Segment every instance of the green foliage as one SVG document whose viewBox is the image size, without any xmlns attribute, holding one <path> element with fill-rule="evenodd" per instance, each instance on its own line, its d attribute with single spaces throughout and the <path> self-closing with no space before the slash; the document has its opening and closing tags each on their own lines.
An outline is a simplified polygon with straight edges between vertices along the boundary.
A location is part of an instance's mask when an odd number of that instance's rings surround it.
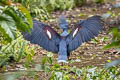
<svg viewBox="0 0 120 80">
<path fill-rule="evenodd" d="M 59 10 L 71 9 L 74 5 L 74 0 L 13 0 L 11 1 L 18 2 L 24 5 L 25 7 L 34 9 L 36 7 L 40 9 L 41 8 L 42 9 L 46 9 L 48 11 L 52 11 L 60 9 Z M 80 1 L 81 1 L 82 0 L 80 0 Z"/>
<path fill-rule="evenodd" d="M 28 12 L 23 6 L 19 5 L 20 6 L 11 6 L 1 7 L 0 10 L 0 43 L 5 40 L 5 39 L 9 41 L 13 40 L 12 42 L 6 45 L 2 46 L 2 49 L 0 49 L 0 67 L 1 67 L 9 63 L 10 62 L 20 62 L 23 60 L 25 60 L 25 67 L 30 68 L 28 64 L 32 62 L 32 58 L 34 55 L 34 47 L 30 47 L 28 46 L 26 41 L 24 40 L 23 39 L 21 35 L 17 35 L 16 30 L 20 30 L 25 31 L 26 29 L 29 33 L 29 28 L 33 27 L 32 26 L 32 20 L 29 13 Z M 40 64 L 36 64 L 35 67 L 35 71 L 32 71 L 33 70 L 33 66 L 32 65 L 32 69 L 28 69 L 31 71 L 24 71 L 23 72 L 21 75 L 19 72 L 17 74 L 11 75 L 8 76 L 7 79 L 11 79 L 12 80 L 17 78 L 21 76 L 22 74 L 25 75 L 34 76 L 34 78 L 35 80 L 39 80 L 39 78 L 37 79 L 38 73 L 37 75 L 37 71 L 39 72 L 41 71 L 50 76 L 49 80 L 70 80 L 72 79 L 77 80 L 75 79 L 84 80 L 113 80 L 118 73 L 119 73 L 117 68 L 115 67 L 111 67 L 111 66 L 119 64 L 120 60 L 119 61 L 115 61 L 110 64 L 107 64 L 107 68 L 109 69 L 104 68 L 100 68 L 92 66 L 88 66 L 83 68 L 78 68 L 75 66 L 70 66 L 69 63 L 61 66 L 60 64 L 54 63 L 53 62 L 53 58 L 52 60 L 53 55 L 52 53 L 48 53 L 47 57 L 43 58 L 42 61 L 42 65 Z M 81 5 L 85 1 L 87 0 L 13 0 L 13 1 L 21 3 L 26 7 L 27 7 L 33 16 L 40 16 L 40 19 L 47 19 L 48 17 L 50 12 L 57 10 L 68 10 L 72 9 L 75 5 Z M 109 48 L 114 46 L 118 48 L 119 48 L 119 41 L 120 37 L 117 35 L 120 35 L 119 31 L 116 29 L 115 29 L 112 31 L 113 35 L 113 42 L 105 48 Z M 93 39 L 92 42 L 97 44 L 100 41 L 96 39 Z M 96 0 L 96 3 L 103 3 L 101 2 L 105 0 Z M 100 39 L 101 41 L 105 41 L 105 37 L 104 37 Z M 119 80 L 120 78 L 120 77 L 116 77 L 116 80 Z M 79 58 L 78 61 L 79 62 L 80 62 Z M 3 1 L 5 0 L 1 0 Z M 0 45 L 1 47 L 1 43 Z M 0 77 L 1 79 L 1 75 Z"/>
<path fill-rule="evenodd" d="M 117 28 L 113 28 L 111 32 L 113 36 L 112 38 L 112 42 L 104 47 L 104 49 L 108 49 L 113 47 L 116 48 L 120 49 L 120 33 L 118 29 Z M 106 63 L 105 68 L 112 68 L 114 66 L 118 66 L 116 65 L 120 64 L 120 60 L 115 60 L 113 61 L 109 62 L 111 63 Z M 120 75 L 120 73 L 119 75 L 120 71 L 118 74 L 117 72 L 116 75 L 115 74 L 113 78 L 115 78 L 115 77 Z"/>
<path fill-rule="evenodd" d="M 120 33 L 117 28 L 113 28 L 111 32 L 113 35 L 112 42 L 104 47 L 106 49 L 113 47 L 118 48 L 120 48 Z"/>
<path fill-rule="evenodd" d="M 76 6 L 80 6 L 84 4 L 85 2 L 86 4 L 86 0 L 74 0 Z"/>
<path fill-rule="evenodd" d="M 104 3 L 104 0 L 92 0 L 96 3 Z"/>
<path fill-rule="evenodd" d="M 30 51 L 32 55 L 34 53 L 33 49 L 26 49 L 27 44 L 23 39 L 23 38 L 19 36 L 22 36 L 18 34 L 21 34 L 17 31 L 19 30 L 20 31 L 26 31 L 30 32 L 30 28 L 32 28 L 32 19 L 28 11 L 23 6 L 19 4 L 15 4 L 10 1 L 5 0 L 1 0 L 3 1 L 0 1 L 2 4 L 2 6 L 0 6 L 0 48 L 1 46 L 0 51 L 0 67 L 2 67 L 10 62 L 12 62 L 17 61 L 17 62 L 22 60 L 22 58 L 26 55 L 30 54 Z M 26 60 L 30 62 L 30 60 L 33 60 L 27 58 Z M 31 50 L 33 51 L 31 52 L 30 50 Z M 12 43 L 7 43 L 10 42 Z M 30 57 L 32 57 L 31 55 Z"/>
<path fill-rule="evenodd" d="M 69 80 L 73 79 L 77 80 L 75 79 L 86 80 L 106 80 L 104 79 L 110 80 L 114 80 L 112 79 L 116 78 L 116 80 L 119 80 L 120 78 L 120 77 L 116 77 L 116 74 L 118 74 L 119 69 L 115 67 L 109 67 L 108 69 L 104 68 L 100 68 L 92 66 L 82 67 L 84 68 L 78 68 L 75 66 L 73 66 L 73 67 L 66 64 L 65 64 L 61 66 L 61 65 L 56 63 L 51 65 L 52 64 L 48 62 L 49 58 L 50 58 L 53 56 L 49 57 L 50 56 L 43 58 L 42 61 L 43 65 L 38 64 L 35 66 L 35 70 L 39 71 L 43 71 L 42 70 L 46 73 L 44 74 L 49 74 L 51 75 L 49 79 L 52 80 Z"/>
<path fill-rule="evenodd" d="M 23 5 L 29 10 L 32 15 L 32 16 L 36 16 L 41 19 L 48 19 L 49 17 L 49 13 L 53 12 L 51 11 L 62 10 L 70 10 L 75 6 L 75 2 L 78 2 L 75 0 L 12 0 L 12 1 L 21 3 Z M 78 1 L 82 1 L 84 0 L 80 0 Z"/>
<path fill-rule="evenodd" d="M 6 45 L 2 46 L 2 48 L 0 52 L 1 52 L 0 57 L 0 66 L 3 66 L 9 62 L 13 62 L 16 61 L 16 62 L 20 61 L 24 58 L 26 58 L 26 63 L 30 63 L 32 60 L 33 55 L 34 57 L 34 47 L 30 47 L 26 44 L 29 43 L 23 39 L 21 35 L 20 37 L 15 40 L 14 40 L 10 43 L 9 43 Z"/>
<path fill-rule="evenodd" d="M 0 19 L 0 30 L 3 35 L 3 36 L 8 37 L 9 35 L 10 38 L 15 39 L 16 38 L 15 34 L 16 36 L 15 31 L 16 29 L 14 20 L 13 19 L 13 18 L 6 14 L 2 13 L 1 12 Z"/>
<path fill-rule="evenodd" d="M 8 42 L 10 42 L 12 40 L 16 39 L 16 30 L 18 29 L 19 30 L 26 31 L 26 30 L 30 32 L 30 28 L 32 27 L 32 20 L 28 13 L 27 14 L 27 10 L 23 9 L 20 9 L 16 6 L 6 6 L 4 7 L 0 6 L 0 31 L 3 37 L 5 37 Z"/>
</svg>

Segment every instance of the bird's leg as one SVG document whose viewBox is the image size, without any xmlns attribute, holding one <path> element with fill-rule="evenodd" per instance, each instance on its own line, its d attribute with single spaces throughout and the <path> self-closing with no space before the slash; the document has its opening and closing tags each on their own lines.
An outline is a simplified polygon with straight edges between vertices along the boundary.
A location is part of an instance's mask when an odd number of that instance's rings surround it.
<svg viewBox="0 0 120 80">
<path fill-rule="evenodd" d="M 63 67 L 65 63 L 63 62 L 61 62 L 61 63 Z"/>
<path fill-rule="evenodd" d="M 64 63 L 66 62 L 61 62 L 61 66 L 67 66 L 68 64 L 68 62 Z"/>
<path fill-rule="evenodd" d="M 69 62 L 70 59 L 70 53 L 67 54 L 68 60 Z"/>
<path fill-rule="evenodd" d="M 69 62 L 70 58 L 68 55 L 68 60 Z"/>
<path fill-rule="evenodd" d="M 67 63 L 63 62 L 58 63 L 62 66 L 63 66 Z"/>
</svg>

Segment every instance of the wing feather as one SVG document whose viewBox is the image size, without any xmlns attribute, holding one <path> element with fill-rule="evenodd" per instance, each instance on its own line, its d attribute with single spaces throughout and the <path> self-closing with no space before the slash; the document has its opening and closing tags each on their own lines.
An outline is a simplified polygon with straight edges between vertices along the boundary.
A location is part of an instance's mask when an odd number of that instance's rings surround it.
<svg viewBox="0 0 120 80">
<path fill-rule="evenodd" d="M 60 40 L 60 35 L 58 34 L 49 26 L 40 22 L 41 21 L 35 21 L 37 20 L 33 21 L 33 29 L 31 29 L 31 34 L 30 34 L 26 32 L 24 32 L 22 33 L 24 38 L 32 43 L 40 45 L 40 46 L 49 51 L 54 52 L 58 52 L 59 48 L 58 50 L 59 47 L 58 47 Z"/>
<path fill-rule="evenodd" d="M 75 27 L 72 31 L 66 38 L 67 43 L 68 47 L 68 52 L 70 52 L 74 50 L 80 46 L 83 42 L 87 42 L 99 34 L 99 33 L 102 29 L 102 24 L 101 17 L 99 16 L 95 16 L 88 18 L 88 19 L 78 23 L 79 24 L 75 25 Z M 74 37 L 73 35 L 77 28 L 78 29 L 79 29 L 76 34 Z"/>
</svg>

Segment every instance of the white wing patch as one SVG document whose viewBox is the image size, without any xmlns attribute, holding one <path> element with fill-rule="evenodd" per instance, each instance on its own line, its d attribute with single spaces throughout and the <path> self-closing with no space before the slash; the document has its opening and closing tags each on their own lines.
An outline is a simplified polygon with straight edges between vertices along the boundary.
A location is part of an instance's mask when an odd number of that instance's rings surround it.
<svg viewBox="0 0 120 80">
<path fill-rule="evenodd" d="M 74 31 L 72 36 L 75 37 L 76 33 L 77 35 L 78 29 L 77 27 L 75 31 Z"/>
<path fill-rule="evenodd" d="M 51 35 L 51 34 L 49 30 L 47 30 L 47 34 L 49 38 L 50 40 L 52 36 Z"/>
</svg>

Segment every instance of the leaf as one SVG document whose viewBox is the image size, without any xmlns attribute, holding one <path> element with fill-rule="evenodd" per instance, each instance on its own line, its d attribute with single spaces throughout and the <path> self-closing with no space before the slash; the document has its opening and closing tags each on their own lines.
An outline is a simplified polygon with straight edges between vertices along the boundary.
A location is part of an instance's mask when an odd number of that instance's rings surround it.
<svg viewBox="0 0 120 80">
<path fill-rule="evenodd" d="M 18 57 L 17 61 L 18 61 L 22 58 L 24 50 L 25 45 L 25 41 L 24 41 L 21 48 L 20 47 L 20 51 L 18 53 Z"/>
<path fill-rule="evenodd" d="M 3 30 L 4 29 L 5 32 L 2 31 L 1 32 L 5 33 L 3 34 L 7 33 L 5 34 L 9 35 L 9 36 L 13 41 L 16 37 L 16 31 L 15 33 L 16 29 L 15 23 L 13 19 L 13 18 L 7 15 L 3 14 L 1 14 L 0 17 L 0 26 Z"/>
<path fill-rule="evenodd" d="M 4 58 L 6 59 L 2 59 L 2 61 L 0 63 L 0 67 L 2 67 L 6 65 L 8 60 L 8 58 Z"/>
<path fill-rule="evenodd" d="M 0 30 L 2 33 L 3 37 L 7 38 L 6 41 L 7 39 L 10 43 L 10 41 L 16 39 L 16 29 L 23 31 L 24 31 L 28 30 L 26 31 L 30 32 L 30 28 L 32 27 L 32 20 L 29 13 L 26 11 L 28 10 L 22 9 L 25 10 L 24 13 L 21 13 L 16 6 L 7 6 L 1 9 L 2 11 L 0 15 Z M 28 14 L 26 15 L 27 17 L 27 18 L 23 15 Z"/>
<path fill-rule="evenodd" d="M 49 57 L 48 60 L 49 64 L 53 64 L 51 63 L 53 62 L 51 57 Z"/>
<path fill-rule="evenodd" d="M 64 75 L 63 78 L 63 80 L 70 80 L 70 79 L 68 75 Z"/>
<path fill-rule="evenodd" d="M 46 55 L 49 57 L 53 57 L 53 53 L 51 52 L 50 52 Z"/>
<path fill-rule="evenodd" d="M 50 72 L 50 67 L 49 66 L 45 66 L 44 69 L 45 72 Z"/>
<path fill-rule="evenodd" d="M 44 57 L 42 60 L 42 64 L 44 65 L 47 61 L 47 57 Z"/>
<path fill-rule="evenodd" d="M 40 64 L 36 64 L 35 66 L 35 70 L 38 71 L 42 70 L 42 66 Z"/>
<path fill-rule="evenodd" d="M 76 69 L 76 73 L 80 78 L 81 72 L 82 74 L 82 70 L 78 69 Z"/>
<path fill-rule="evenodd" d="M 113 47 L 118 47 L 118 46 L 120 43 L 120 41 L 114 41 L 116 42 L 112 42 L 112 43 L 105 46 L 104 49 L 107 49 Z"/>
<path fill-rule="evenodd" d="M 59 64 L 54 64 L 53 67 L 55 69 L 57 69 L 61 67 Z"/>
<path fill-rule="evenodd" d="M 26 19 L 25 21 L 25 16 L 22 16 L 24 15 L 19 12 L 17 12 L 16 13 L 15 8 L 11 7 L 9 7 L 2 13 L 4 13 L 12 17 L 15 22 L 15 26 L 18 27 L 16 28 L 22 31 L 26 31 L 26 29 L 29 33 L 30 31 L 29 24 L 28 24 Z M 18 14 L 19 14 L 19 15 L 18 16 Z"/>
<path fill-rule="evenodd" d="M 32 61 L 32 58 L 31 54 L 27 54 L 27 61 L 30 62 Z"/>
<path fill-rule="evenodd" d="M 32 28 L 33 25 L 31 16 L 29 12 L 24 6 L 20 5 L 18 5 L 18 10 L 19 8 L 20 12 L 23 12 L 21 13 L 25 15 L 30 26 L 29 28 Z"/>
<path fill-rule="evenodd" d="M 113 28 L 112 31 L 113 36 L 113 40 L 115 40 L 118 35 L 118 29 L 117 28 Z"/>
<path fill-rule="evenodd" d="M 55 72 L 53 71 L 49 79 L 50 80 L 54 80 L 55 74 Z"/>
</svg>

